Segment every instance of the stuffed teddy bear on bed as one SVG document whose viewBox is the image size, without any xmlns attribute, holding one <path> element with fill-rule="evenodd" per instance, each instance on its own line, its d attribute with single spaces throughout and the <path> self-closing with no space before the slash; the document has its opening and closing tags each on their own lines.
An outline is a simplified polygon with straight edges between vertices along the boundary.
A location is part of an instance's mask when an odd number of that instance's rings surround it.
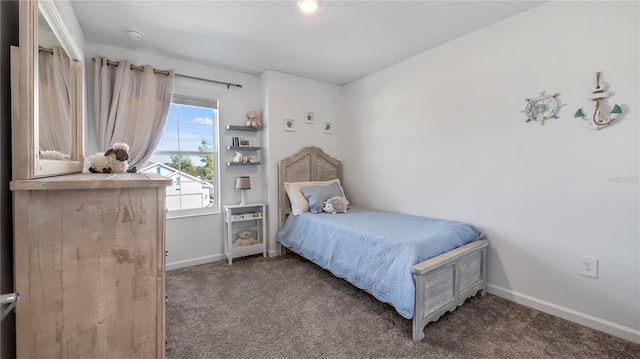
<svg viewBox="0 0 640 359">
<path fill-rule="evenodd" d="M 348 202 L 344 197 L 340 196 L 336 196 L 331 198 L 330 198 L 324 202 L 323 211 L 330 213 L 335 214 L 339 212 L 347 213 Z"/>
<path fill-rule="evenodd" d="M 233 245 L 235 247 L 242 246 L 246 246 L 256 244 L 258 243 L 257 239 L 253 236 L 253 231 L 249 230 L 242 230 L 237 233 L 238 238 L 236 240 Z"/>
</svg>

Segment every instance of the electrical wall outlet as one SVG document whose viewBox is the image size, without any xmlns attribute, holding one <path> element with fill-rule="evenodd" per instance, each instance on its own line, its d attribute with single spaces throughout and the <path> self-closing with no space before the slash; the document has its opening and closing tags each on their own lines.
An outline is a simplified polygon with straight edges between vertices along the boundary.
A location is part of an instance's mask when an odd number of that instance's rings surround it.
<svg viewBox="0 0 640 359">
<path fill-rule="evenodd" d="M 580 274 L 586 276 L 596 278 L 598 277 L 598 260 L 592 257 L 582 256 L 580 263 Z"/>
</svg>

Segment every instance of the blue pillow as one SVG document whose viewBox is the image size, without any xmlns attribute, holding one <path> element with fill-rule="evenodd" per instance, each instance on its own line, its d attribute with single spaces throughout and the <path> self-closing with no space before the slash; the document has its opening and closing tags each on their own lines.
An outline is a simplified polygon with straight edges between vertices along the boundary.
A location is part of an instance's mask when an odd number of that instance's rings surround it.
<svg viewBox="0 0 640 359">
<path fill-rule="evenodd" d="M 345 197 L 339 184 L 334 182 L 333 184 L 326 186 L 307 186 L 300 189 L 306 200 L 308 201 L 310 210 L 314 214 L 323 212 L 324 201 L 328 199 L 336 196 L 340 196 Z"/>
</svg>

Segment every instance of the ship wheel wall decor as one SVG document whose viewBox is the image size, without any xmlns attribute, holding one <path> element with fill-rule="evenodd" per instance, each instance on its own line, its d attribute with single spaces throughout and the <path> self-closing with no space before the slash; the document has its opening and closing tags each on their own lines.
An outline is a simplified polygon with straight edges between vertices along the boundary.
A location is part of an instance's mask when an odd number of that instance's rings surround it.
<svg viewBox="0 0 640 359">
<path fill-rule="evenodd" d="M 577 110 L 574 116 L 575 118 L 579 118 L 581 123 L 586 127 L 592 129 L 600 129 L 609 126 L 622 112 L 622 111 L 619 105 L 615 104 L 608 117 L 601 116 L 603 107 L 602 104 L 603 100 L 611 94 L 605 91 L 605 86 L 600 84 L 600 78 L 601 72 L 596 72 L 596 84 L 592 89 L 593 94 L 589 99 L 593 101 L 593 110 L 591 116 L 586 116 L 581 108 Z"/>
<path fill-rule="evenodd" d="M 524 122 L 539 121 L 543 126 L 545 121 L 551 118 L 558 118 L 557 114 L 561 106 L 557 98 L 561 94 L 548 95 L 547 96 L 543 90 L 538 97 L 525 99 L 527 102 L 524 112 L 528 119 Z"/>
</svg>

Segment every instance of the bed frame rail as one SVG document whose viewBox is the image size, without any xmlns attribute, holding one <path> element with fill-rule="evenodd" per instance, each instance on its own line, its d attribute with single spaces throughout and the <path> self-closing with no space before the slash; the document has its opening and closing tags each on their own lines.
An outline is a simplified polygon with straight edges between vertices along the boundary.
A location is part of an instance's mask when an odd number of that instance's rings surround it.
<svg viewBox="0 0 640 359">
<path fill-rule="evenodd" d="M 414 265 L 411 270 L 415 286 L 415 296 L 413 322 L 413 340 L 418 341 L 424 338 L 424 329 L 427 324 L 437 320 L 447 312 L 452 311 L 464 303 L 466 299 L 476 295 L 480 290 L 483 297 L 486 292 L 486 253 L 489 243 L 489 239 L 481 239 L 446 253 Z"/>
</svg>

